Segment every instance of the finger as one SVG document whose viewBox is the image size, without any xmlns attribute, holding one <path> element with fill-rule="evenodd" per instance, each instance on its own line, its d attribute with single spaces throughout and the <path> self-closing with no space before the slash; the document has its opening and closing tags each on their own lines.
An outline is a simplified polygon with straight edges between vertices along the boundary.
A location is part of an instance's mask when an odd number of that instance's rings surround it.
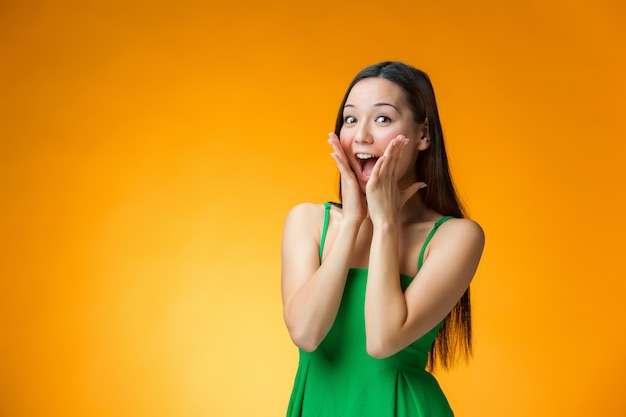
<svg viewBox="0 0 626 417">
<path fill-rule="evenodd" d="M 335 133 L 331 132 L 327 135 L 329 136 L 329 141 L 331 141 L 335 143 L 340 144 L 340 140 L 338 136 Z"/>
<path fill-rule="evenodd" d="M 404 136 L 400 135 L 395 139 L 395 144 L 393 148 L 391 163 L 390 168 L 390 172 L 393 180 L 396 180 L 398 172 L 397 171 L 400 158 L 402 152 L 405 146 Z"/>
<path fill-rule="evenodd" d="M 339 140 L 337 136 L 333 133 L 329 133 L 329 137 L 328 142 L 331 146 L 336 151 L 342 150 L 342 148 Z"/>
<path fill-rule="evenodd" d="M 386 155 L 382 155 L 376 162 L 374 166 L 370 175 L 370 178 L 368 182 L 368 186 L 370 183 L 375 184 L 376 184 L 378 180 L 382 177 L 384 172 L 383 168 L 386 163 L 387 157 Z"/>
<path fill-rule="evenodd" d="M 375 172 L 377 177 L 381 177 L 389 172 L 390 165 L 393 161 L 397 143 L 394 137 L 388 144 L 384 152 L 382 157 L 378 160 L 372 172 L 372 177 Z"/>
<path fill-rule="evenodd" d="M 342 179 L 345 180 L 350 178 L 354 178 L 354 175 L 351 169 L 345 160 L 340 155 L 335 152 L 334 151 L 331 155 L 331 156 L 334 160 L 339 170 Z"/>
<path fill-rule="evenodd" d="M 334 152 L 333 153 L 337 155 L 339 159 L 345 162 L 347 162 L 347 158 L 346 157 L 345 152 L 338 139 L 335 134 L 329 134 L 330 138 L 329 136 L 328 142 L 331 146 L 332 147 Z"/>
<path fill-rule="evenodd" d="M 347 165 L 350 166 L 349 161 L 345 151 L 342 145 L 341 144 L 340 139 L 334 133 L 330 133 L 328 143 L 333 147 L 334 153 L 338 155 L 341 160 Z"/>
<path fill-rule="evenodd" d="M 399 162 L 401 154 L 405 145 L 404 139 L 404 135 L 398 135 L 391 143 L 390 155 L 389 157 L 387 166 L 388 174 L 391 180 L 394 181 L 397 179 L 398 174 L 397 169 Z"/>
<path fill-rule="evenodd" d="M 333 153 L 331 153 L 331 156 L 334 160 L 339 170 L 342 181 L 352 184 L 352 183 L 357 184 L 356 179 L 356 175 L 349 162 L 342 147 L 339 142 L 337 136 L 333 134 L 329 134 L 330 137 L 328 141 L 333 148 Z"/>
</svg>

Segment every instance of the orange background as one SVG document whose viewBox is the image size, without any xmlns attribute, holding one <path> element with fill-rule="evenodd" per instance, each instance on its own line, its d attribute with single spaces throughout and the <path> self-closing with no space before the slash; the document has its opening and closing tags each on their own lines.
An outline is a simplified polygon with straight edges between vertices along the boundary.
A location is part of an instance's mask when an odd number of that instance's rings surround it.
<svg viewBox="0 0 626 417">
<path fill-rule="evenodd" d="M 624 62 L 626 8 L 623 1 L 511 1 L 505 6 L 485 0 L 428 2 L 320 1 L 303 4 L 277 0 L 267 2 L 117 1 L 4 1 L 0 6 L 1 269 L 0 294 L 0 416 L 38 416 L 284 416 L 298 357 L 282 321 L 279 287 L 279 247 L 283 218 L 294 203 L 336 199 L 337 176 L 326 140 L 346 86 L 360 68 L 385 59 L 403 60 L 429 72 L 435 85 L 455 179 L 471 214 L 486 230 L 487 246 L 473 289 L 476 343 L 473 363 L 437 375 L 458 416 L 493 417 L 618 415 L 622 414 L 626 343 L 623 328 L 625 206 L 624 189 L 626 66 Z"/>
</svg>

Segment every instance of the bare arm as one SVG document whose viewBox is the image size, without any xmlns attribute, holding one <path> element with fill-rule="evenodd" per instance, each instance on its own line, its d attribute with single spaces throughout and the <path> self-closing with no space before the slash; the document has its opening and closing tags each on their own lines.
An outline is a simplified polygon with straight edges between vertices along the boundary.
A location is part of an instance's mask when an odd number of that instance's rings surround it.
<svg viewBox="0 0 626 417">
<path fill-rule="evenodd" d="M 291 337 L 295 344 L 306 351 L 314 351 L 327 334 L 335 320 L 341 300 L 359 229 L 366 215 L 365 200 L 337 136 L 331 133 L 329 137 L 329 143 L 333 149 L 332 156 L 336 163 L 341 176 L 342 202 L 342 213 L 340 222 L 333 227 L 333 239 L 325 250 L 324 262 L 320 266 L 319 251 L 320 230 L 323 220 L 322 207 L 311 204 L 304 204 L 294 207 L 288 215 L 285 223 L 282 244 L 282 287 L 284 318 Z"/>
<path fill-rule="evenodd" d="M 368 353 L 375 357 L 387 357 L 401 350 L 425 334 L 447 316 L 469 286 L 478 265 L 484 245 L 484 234 L 479 225 L 469 219 L 452 219 L 441 225 L 430 243 L 428 257 L 406 291 L 402 292 L 399 276 L 399 213 L 404 204 L 421 187 L 420 183 L 414 183 L 404 190 L 398 190 L 397 163 L 405 146 L 409 145 L 409 139 L 400 136 L 389 143 L 383 157 L 377 161 L 367 186 L 368 211 L 373 225 L 373 233 L 370 251 L 368 281 L 366 289 L 365 306 L 366 339 Z"/>
<path fill-rule="evenodd" d="M 284 318 L 291 337 L 296 345 L 306 351 L 314 351 L 329 331 L 335 319 L 340 303 L 360 223 L 345 219 L 336 227 L 336 235 L 326 251 L 324 261 L 320 266 L 319 253 L 319 233 L 323 220 L 323 209 L 319 205 L 302 204 L 293 208 L 287 216 L 284 228 L 282 244 L 282 270 L 281 275 Z"/>
<path fill-rule="evenodd" d="M 479 225 L 469 219 L 453 219 L 443 224 L 431 242 L 428 257 L 410 285 L 403 294 L 400 286 L 398 259 L 398 227 L 396 222 L 375 222 L 371 250 L 365 308 L 367 347 L 369 355 L 381 358 L 392 355 L 409 345 L 426 333 L 447 316 L 469 286 L 478 265 L 484 245 L 484 234 Z"/>
</svg>

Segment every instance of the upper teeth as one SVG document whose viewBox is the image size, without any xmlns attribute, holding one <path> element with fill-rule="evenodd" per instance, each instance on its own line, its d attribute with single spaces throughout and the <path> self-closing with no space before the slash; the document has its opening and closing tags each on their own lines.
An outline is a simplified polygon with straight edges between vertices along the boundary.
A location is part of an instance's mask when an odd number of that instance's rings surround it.
<svg viewBox="0 0 626 417">
<path fill-rule="evenodd" d="M 368 159 L 376 157 L 373 155 L 363 153 L 357 153 L 356 156 L 357 158 L 362 159 Z"/>
</svg>

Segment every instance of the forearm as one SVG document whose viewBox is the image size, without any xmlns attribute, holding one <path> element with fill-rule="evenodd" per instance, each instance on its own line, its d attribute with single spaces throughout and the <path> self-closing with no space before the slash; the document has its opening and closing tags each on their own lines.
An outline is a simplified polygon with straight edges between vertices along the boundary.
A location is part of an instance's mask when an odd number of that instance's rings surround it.
<svg viewBox="0 0 626 417">
<path fill-rule="evenodd" d="M 365 316 L 367 349 L 371 356 L 386 356 L 394 334 L 401 328 L 407 317 L 407 306 L 400 282 L 399 261 L 399 228 L 396 221 L 374 223 L 374 230 L 371 245 L 368 278 L 365 301 Z"/>
<path fill-rule="evenodd" d="M 286 304 L 284 313 L 286 325 L 295 344 L 305 350 L 310 351 L 315 350 L 324 338 L 332 326 L 337 314 L 343 293 L 346 279 L 352 256 L 359 226 L 353 223 L 346 222 L 338 227 L 338 234 L 334 237 L 332 245 L 328 247 L 327 254 L 320 266 L 312 276 L 307 279 Z"/>
</svg>

